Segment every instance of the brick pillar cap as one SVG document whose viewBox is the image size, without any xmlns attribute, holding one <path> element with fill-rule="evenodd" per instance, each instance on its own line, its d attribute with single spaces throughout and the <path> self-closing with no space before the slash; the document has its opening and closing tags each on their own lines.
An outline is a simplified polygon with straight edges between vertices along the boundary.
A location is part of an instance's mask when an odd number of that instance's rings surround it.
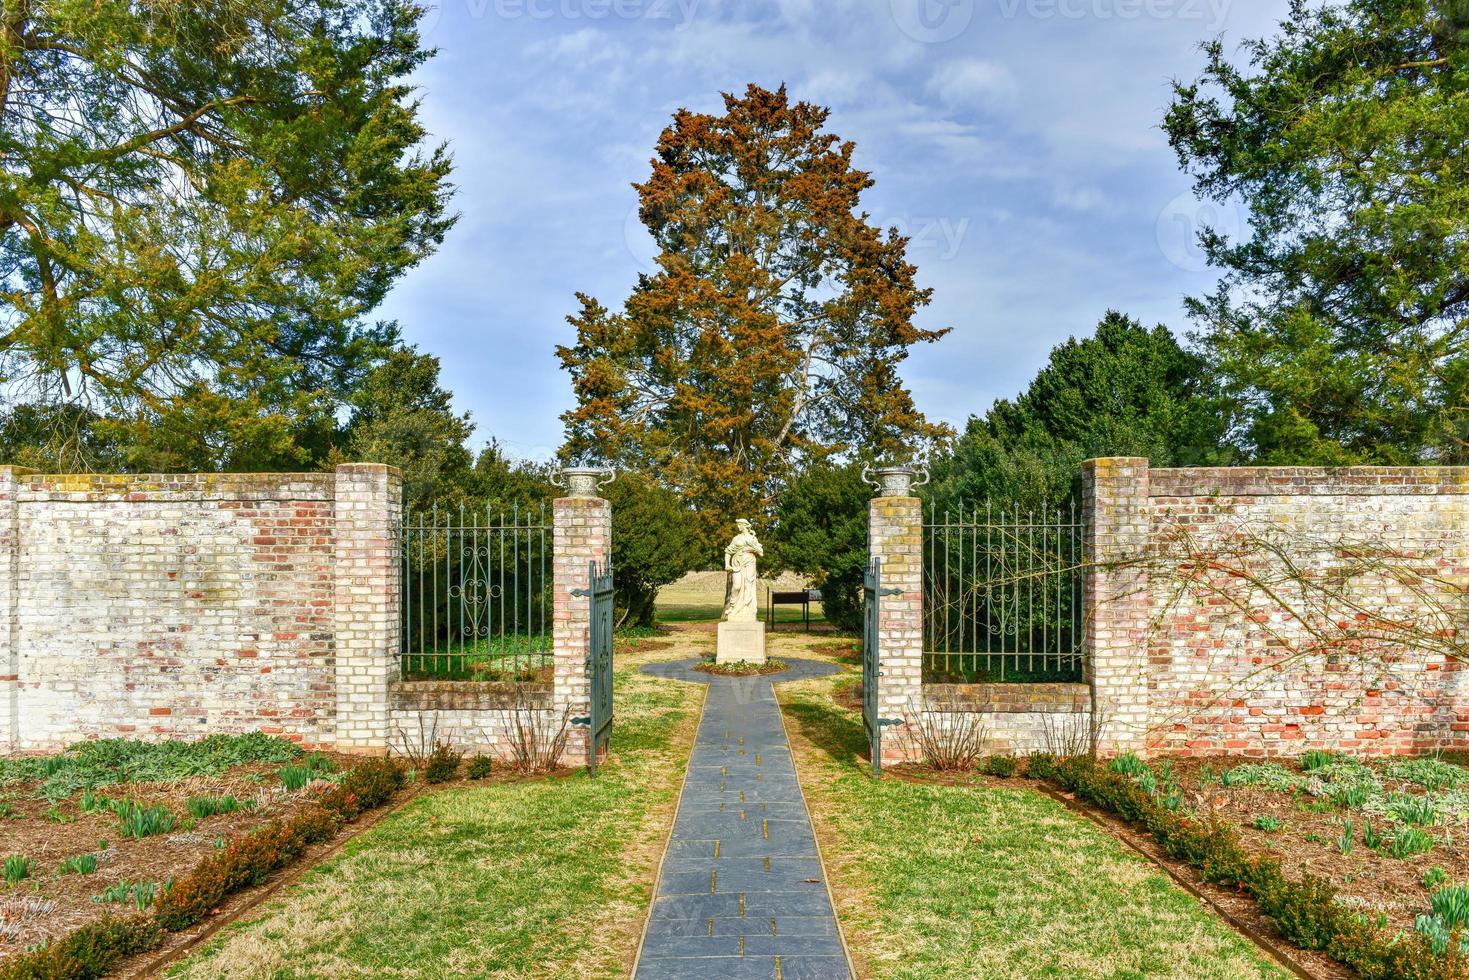
<svg viewBox="0 0 1469 980">
<path fill-rule="evenodd" d="M 1144 466 L 1149 464 L 1149 459 L 1145 457 L 1122 457 L 1101 457 L 1091 458 L 1084 461 L 1081 466 L 1096 469 L 1103 469 L 1115 466 Z"/>
<path fill-rule="evenodd" d="M 339 474 L 382 474 L 401 477 L 402 471 L 397 467 L 386 464 L 365 463 L 354 463 L 340 464 L 335 467 L 335 472 Z"/>
<path fill-rule="evenodd" d="M 39 471 L 32 468 L 7 464 L 0 464 L 0 479 L 12 479 L 38 473 Z"/>
</svg>

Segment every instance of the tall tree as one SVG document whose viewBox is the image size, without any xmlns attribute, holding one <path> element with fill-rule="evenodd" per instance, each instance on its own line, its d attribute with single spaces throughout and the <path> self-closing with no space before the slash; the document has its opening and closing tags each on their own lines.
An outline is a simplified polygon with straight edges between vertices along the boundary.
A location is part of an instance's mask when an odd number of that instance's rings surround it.
<svg viewBox="0 0 1469 980">
<path fill-rule="evenodd" d="M 606 494 L 612 506 L 612 565 L 621 623 L 632 626 L 653 626 L 655 603 L 659 589 L 710 560 L 708 550 L 701 546 L 693 513 L 677 494 L 640 474 L 628 473 L 621 475 L 607 487 Z"/>
<path fill-rule="evenodd" d="M 1236 67 L 1220 41 L 1205 44 L 1206 66 L 1196 81 L 1178 85 L 1165 123 L 1169 138 L 1199 194 L 1222 202 L 1239 197 L 1249 206 L 1252 232 L 1246 241 L 1230 241 L 1211 229 L 1201 239 L 1211 262 L 1226 273 L 1216 293 L 1190 303 L 1207 353 L 1248 413 L 1241 444 L 1262 462 L 1331 464 L 1469 461 L 1469 6 L 1459 0 L 1355 0 L 1322 4 L 1295 0 L 1277 36 L 1248 43 L 1248 68 Z"/>
<path fill-rule="evenodd" d="M 772 568 L 791 569 L 807 576 L 822 593 L 822 607 L 826 619 L 840 628 L 853 631 L 861 629 L 861 591 L 868 560 L 868 505 L 873 492 L 862 480 L 860 463 L 836 467 L 824 465 L 811 466 L 796 476 L 778 503 L 770 560 Z"/>
<path fill-rule="evenodd" d="M 103 415 L 150 428 L 169 424 L 181 445 L 193 429 L 216 434 L 186 448 L 222 468 L 305 460 L 312 452 L 294 442 L 298 427 L 319 432 L 366 361 L 391 338 L 391 331 L 361 322 L 397 278 L 439 243 L 453 219 L 446 214 L 450 162 L 442 149 L 427 149 L 408 75 L 429 56 L 416 32 L 421 9 L 409 0 L 118 0 L 104 3 L 3 0 L 0 7 L 0 367 L 10 390 L 40 402 L 79 401 Z"/>
<path fill-rule="evenodd" d="M 606 460 L 654 472 L 698 504 L 709 535 L 720 533 L 732 515 L 768 515 L 780 487 L 799 464 L 861 449 L 895 453 L 936 433 L 917 411 L 896 370 L 912 345 L 938 339 L 945 331 L 916 328 L 912 317 L 931 295 L 917 286 L 903 236 L 878 230 L 858 208 L 872 177 L 852 166 L 853 144 L 823 130 L 829 110 L 751 85 L 743 97 L 725 94 L 723 116 L 679 110 L 660 138 L 649 179 L 638 185 L 641 218 L 660 248 L 656 273 L 643 276 L 619 313 L 582 294 L 574 345 L 557 349 L 577 395 L 577 407 L 565 414 L 568 458 Z"/>
<path fill-rule="evenodd" d="M 935 461 L 931 498 L 952 505 L 983 503 L 1026 508 L 1063 501 L 1078 490 L 1080 462 L 1090 457 L 1116 455 L 1145 456 L 1158 466 L 1207 465 L 1229 462 L 1232 455 L 1223 446 L 1229 416 L 1213 388 L 1203 359 L 1183 349 L 1165 327 L 1144 328 L 1138 321 L 1110 310 L 1091 337 L 1068 340 L 1054 348 L 1048 362 L 1016 400 L 998 400 L 984 418 L 972 417 L 950 453 Z"/>
</svg>

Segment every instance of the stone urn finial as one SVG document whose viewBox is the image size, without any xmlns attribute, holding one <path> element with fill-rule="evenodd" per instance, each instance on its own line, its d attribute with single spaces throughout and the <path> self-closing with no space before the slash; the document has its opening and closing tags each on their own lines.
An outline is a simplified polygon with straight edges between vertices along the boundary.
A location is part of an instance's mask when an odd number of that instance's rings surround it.
<svg viewBox="0 0 1469 980">
<path fill-rule="evenodd" d="M 571 497 L 591 498 L 599 496 L 599 489 L 615 480 L 615 471 L 609 467 L 576 466 L 563 468 L 551 477 L 553 485 L 566 490 L 566 496 Z"/>
<path fill-rule="evenodd" d="M 911 496 L 913 490 L 929 483 L 929 475 L 927 470 L 907 465 L 872 468 L 864 466 L 861 479 L 878 491 L 878 495 L 884 497 L 904 497 Z M 917 483 L 913 482 L 921 473 L 921 478 Z"/>
</svg>

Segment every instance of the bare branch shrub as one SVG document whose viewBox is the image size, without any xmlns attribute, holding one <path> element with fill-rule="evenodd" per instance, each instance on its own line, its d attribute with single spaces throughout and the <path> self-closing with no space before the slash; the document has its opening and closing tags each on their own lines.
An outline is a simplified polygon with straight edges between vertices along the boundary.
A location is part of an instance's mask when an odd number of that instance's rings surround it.
<svg viewBox="0 0 1469 980">
<path fill-rule="evenodd" d="M 565 706 L 557 716 L 555 710 L 532 703 L 531 694 L 544 689 L 536 685 L 516 683 L 510 686 L 510 702 L 508 707 L 498 709 L 509 755 L 507 763 L 513 771 L 526 775 L 551 771 L 558 766 L 570 735 L 570 708 Z"/>
<path fill-rule="evenodd" d="M 915 698 L 905 713 L 905 723 L 901 730 L 906 755 L 910 758 L 920 758 L 936 771 L 962 771 L 976 768 L 988 743 L 988 731 L 978 713 L 964 710 L 962 705 L 937 699 L 920 698 Z"/>
<path fill-rule="evenodd" d="M 1090 757 L 1095 755 L 1100 727 L 1096 722 L 1096 708 L 1094 704 L 1091 718 L 1081 713 L 1058 714 L 1046 713 L 1041 714 L 1042 739 L 1047 753 L 1057 758 Z"/>
<path fill-rule="evenodd" d="M 451 729 L 441 736 L 439 730 L 439 713 L 435 711 L 418 711 L 416 730 L 398 728 L 390 739 L 388 748 L 389 754 L 401 756 L 413 769 L 422 769 L 427 765 L 430 758 L 441 743 L 447 746 L 453 743 L 453 733 Z"/>
</svg>

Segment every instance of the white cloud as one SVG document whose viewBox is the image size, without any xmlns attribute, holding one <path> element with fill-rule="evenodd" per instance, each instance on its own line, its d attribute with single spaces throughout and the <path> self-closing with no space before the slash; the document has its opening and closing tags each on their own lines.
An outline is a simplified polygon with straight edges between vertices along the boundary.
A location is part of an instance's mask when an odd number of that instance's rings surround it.
<svg viewBox="0 0 1469 980">
<path fill-rule="evenodd" d="M 1017 83 L 1013 74 L 1005 65 L 985 59 L 965 58 L 944 63 L 935 70 L 928 80 L 926 88 L 947 106 L 957 108 L 984 108 L 1007 103 L 1017 94 Z"/>
</svg>

